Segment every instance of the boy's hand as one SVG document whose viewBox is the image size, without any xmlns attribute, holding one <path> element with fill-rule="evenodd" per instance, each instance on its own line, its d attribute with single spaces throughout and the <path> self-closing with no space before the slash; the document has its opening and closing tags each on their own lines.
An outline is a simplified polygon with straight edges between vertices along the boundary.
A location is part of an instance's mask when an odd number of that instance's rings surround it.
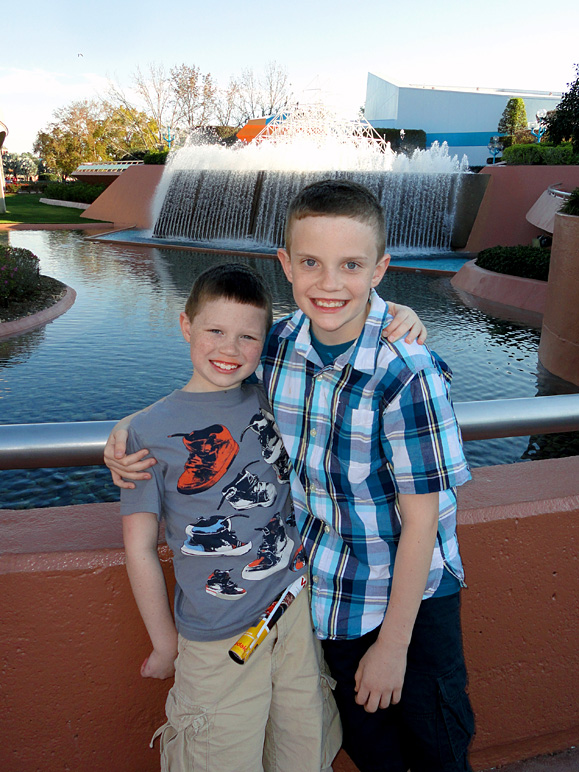
<svg viewBox="0 0 579 772">
<path fill-rule="evenodd" d="M 368 650 L 360 661 L 355 677 L 356 703 L 363 705 L 366 711 L 373 713 L 379 708 L 387 708 L 391 704 L 396 704 L 400 701 L 406 666 L 407 646 L 399 643 L 384 641 L 379 638 Z"/>
<path fill-rule="evenodd" d="M 406 335 L 405 342 L 410 343 L 416 340 L 417 343 L 424 344 L 427 338 L 427 329 L 413 309 L 409 307 L 388 301 L 388 310 L 394 317 L 388 325 L 382 332 L 382 336 L 386 338 L 391 342 L 395 342 Z"/>
<path fill-rule="evenodd" d="M 140 672 L 142 677 L 147 678 L 154 678 L 162 680 L 172 677 L 175 672 L 175 660 L 177 656 L 177 652 L 170 652 L 163 654 L 154 649 L 149 656 L 142 664 Z"/>
<path fill-rule="evenodd" d="M 119 488 L 131 489 L 135 487 L 134 482 L 127 482 L 124 478 L 128 480 L 135 480 L 150 479 L 151 475 L 146 470 L 157 462 L 153 457 L 146 458 L 148 450 L 142 449 L 131 455 L 126 456 L 126 444 L 129 433 L 124 429 L 118 429 L 111 433 L 106 443 L 104 453 L 104 462 L 111 472 L 113 483 Z"/>
</svg>

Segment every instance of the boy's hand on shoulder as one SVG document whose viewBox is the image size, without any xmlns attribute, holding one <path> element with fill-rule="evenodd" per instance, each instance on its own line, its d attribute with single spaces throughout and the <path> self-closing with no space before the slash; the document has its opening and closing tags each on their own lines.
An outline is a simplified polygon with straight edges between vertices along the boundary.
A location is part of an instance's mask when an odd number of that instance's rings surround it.
<svg viewBox="0 0 579 772">
<path fill-rule="evenodd" d="M 146 458 L 150 452 L 146 449 L 142 449 L 133 454 L 126 455 L 126 447 L 128 432 L 124 429 L 118 429 L 110 434 L 105 445 L 104 456 L 104 463 L 111 472 L 113 482 L 118 488 L 131 489 L 135 487 L 134 483 L 126 480 L 135 480 L 150 479 L 151 475 L 145 470 L 155 464 L 156 460 L 152 457 Z"/>
<path fill-rule="evenodd" d="M 388 301 L 388 310 L 394 317 L 388 325 L 382 332 L 382 336 L 386 338 L 391 342 L 395 342 L 405 336 L 405 342 L 410 343 L 415 341 L 420 344 L 424 344 L 427 338 L 427 329 L 413 309 L 403 305 Z"/>
<path fill-rule="evenodd" d="M 355 677 L 356 703 L 364 706 L 365 711 L 373 713 L 379 708 L 385 709 L 391 704 L 396 704 L 400 701 L 406 668 L 407 646 L 403 644 L 378 639 L 367 651 L 360 661 Z"/>
<path fill-rule="evenodd" d="M 177 656 L 177 651 L 164 653 L 158 652 L 155 648 L 142 664 L 140 672 L 142 677 L 147 678 L 154 678 L 162 680 L 172 677 L 175 672 L 175 660 Z"/>
</svg>

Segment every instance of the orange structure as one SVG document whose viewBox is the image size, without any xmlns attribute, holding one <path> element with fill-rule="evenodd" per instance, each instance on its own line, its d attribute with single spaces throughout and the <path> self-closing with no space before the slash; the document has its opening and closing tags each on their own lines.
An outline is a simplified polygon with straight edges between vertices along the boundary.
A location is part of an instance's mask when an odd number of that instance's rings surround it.
<svg viewBox="0 0 579 772">
<path fill-rule="evenodd" d="M 247 142 L 251 141 L 263 130 L 271 119 L 271 118 L 258 118 L 249 120 L 240 130 L 236 135 L 238 139 Z"/>
</svg>

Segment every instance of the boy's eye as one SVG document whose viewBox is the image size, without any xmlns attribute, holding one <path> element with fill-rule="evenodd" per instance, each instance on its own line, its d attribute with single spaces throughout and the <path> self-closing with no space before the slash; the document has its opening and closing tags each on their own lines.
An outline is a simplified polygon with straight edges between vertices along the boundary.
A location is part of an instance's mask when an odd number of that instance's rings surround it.
<svg viewBox="0 0 579 772">
<path fill-rule="evenodd" d="M 208 330 L 210 333 L 221 334 L 222 331 L 220 329 L 216 328 Z"/>
<path fill-rule="evenodd" d="M 349 270 L 354 270 L 359 267 L 359 264 L 357 262 L 353 261 L 348 261 L 346 264 L 346 268 Z"/>
<path fill-rule="evenodd" d="M 316 261 L 312 258 L 307 258 L 304 260 L 304 264 L 308 267 L 313 267 L 316 265 Z"/>
<path fill-rule="evenodd" d="M 241 337 L 248 340 L 252 340 L 253 341 L 258 339 L 254 338 L 256 337 L 249 334 L 244 334 L 246 335 L 242 335 Z"/>
</svg>

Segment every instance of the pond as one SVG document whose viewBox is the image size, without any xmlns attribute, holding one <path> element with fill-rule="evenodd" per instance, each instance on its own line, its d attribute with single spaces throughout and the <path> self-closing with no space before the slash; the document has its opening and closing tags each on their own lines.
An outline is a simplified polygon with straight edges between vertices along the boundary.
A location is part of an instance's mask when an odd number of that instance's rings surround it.
<svg viewBox="0 0 579 772">
<path fill-rule="evenodd" d="M 29 248 L 41 259 L 41 272 L 64 281 L 78 292 L 76 303 L 67 313 L 44 327 L 0 343 L 0 410 L 2 423 L 21 423 L 111 420 L 139 409 L 182 385 L 191 377 L 188 349 L 180 334 L 178 319 L 194 277 L 214 261 L 242 260 L 263 274 L 274 292 L 276 318 L 295 309 L 290 287 L 276 261 L 269 258 L 216 256 L 203 253 L 92 241 L 78 232 L 48 231 L 23 231 L 0 235 L 14 246 Z M 445 276 L 390 270 L 377 290 L 383 297 L 412 305 L 429 327 L 429 343 L 455 371 L 452 390 L 454 402 L 503 398 L 526 397 L 569 390 L 569 385 L 537 371 L 537 353 L 540 331 L 515 317 L 506 319 L 463 304 Z M 1 508 L 23 508 L 115 500 L 119 497 L 104 467 L 48 470 L 20 470 L 0 472 Z M 578 453 L 569 445 L 570 434 L 548 439 L 524 437 L 465 443 L 471 466 L 514 462 L 527 458 Z"/>
</svg>

